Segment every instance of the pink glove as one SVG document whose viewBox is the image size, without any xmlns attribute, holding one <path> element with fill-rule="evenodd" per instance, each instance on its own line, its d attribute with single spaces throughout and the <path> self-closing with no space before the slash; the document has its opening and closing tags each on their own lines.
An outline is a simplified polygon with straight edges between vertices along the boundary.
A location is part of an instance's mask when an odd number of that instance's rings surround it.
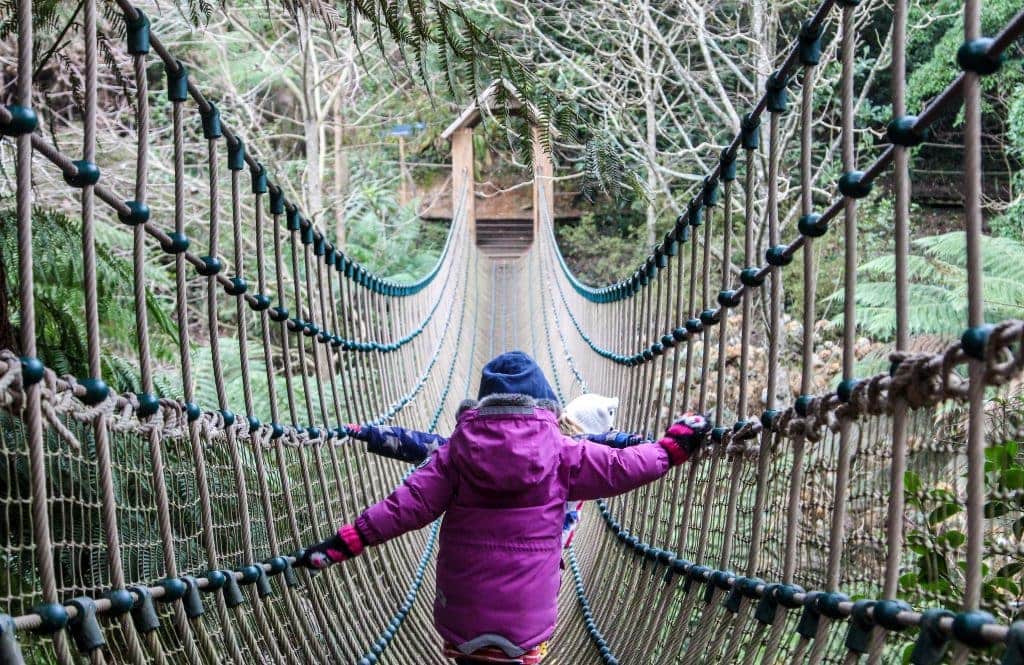
<svg viewBox="0 0 1024 665">
<path fill-rule="evenodd" d="M 686 414 L 667 429 L 664 436 L 656 442 L 668 452 L 671 466 L 677 466 L 689 459 L 696 450 L 707 441 L 711 426 L 707 418 L 699 414 Z"/>
<path fill-rule="evenodd" d="M 320 542 L 305 549 L 298 563 L 302 566 L 315 569 L 322 569 L 334 563 L 339 563 L 358 556 L 366 547 L 360 535 L 353 525 L 347 524 L 340 527 L 336 534 Z"/>
</svg>

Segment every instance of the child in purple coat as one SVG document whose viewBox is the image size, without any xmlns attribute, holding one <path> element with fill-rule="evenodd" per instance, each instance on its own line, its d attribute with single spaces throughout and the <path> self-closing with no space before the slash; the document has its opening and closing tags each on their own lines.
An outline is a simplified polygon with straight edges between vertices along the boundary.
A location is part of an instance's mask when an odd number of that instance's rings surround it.
<svg viewBox="0 0 1024 665">
<path fill-rule="evenodd" d="M 605 445 L 620 448 L 651 442 L 638 435 L 612 430 L 619 399 L 587 392 L 568 403 L 558 419 L 559 430 L 564 435 Z M 422 463 L 440 447 L 448 444 L 448 438 L 436 434 L 394 426 L 384 426 L 351 424 L 346 427 L 347 434 L 352 438 L 367 442 L 367 452 L 412 464 Z M 578 526 L 582 501 L 567 502 L 562 534 L 563 550 L 571 543 L 574 532 Z"/>
<path fill-rule="evenodd" d="M 317 569 L 359 555 L 366 546 L 377 545 L 411 530 L 420 529 L 443 515 L 436 572 L 435 624 L 448 653 L 470 663 L 480 654 L 504 654 L 510 663 L 538 663 L 555 628 L 560 580 L 561 535 L 566 503 L 622 494 L 662 477 L 671 467 L 683 463 L 707 436 L 707 423 L 699 416 L 673 424 L 659 441 L 620 449 L 562 436 L 557 425 L 557 401 L 541 370 L 528 355 L 513 351 L 499 356 L 484 366 L 477 403 L 462 408 L 448 445 L 439 447 L 430 459 L 389 496 L 363 512 L 354 523 L 341 526 L 336 534 L 304 551 L 300 563 Z"/>
</svg>

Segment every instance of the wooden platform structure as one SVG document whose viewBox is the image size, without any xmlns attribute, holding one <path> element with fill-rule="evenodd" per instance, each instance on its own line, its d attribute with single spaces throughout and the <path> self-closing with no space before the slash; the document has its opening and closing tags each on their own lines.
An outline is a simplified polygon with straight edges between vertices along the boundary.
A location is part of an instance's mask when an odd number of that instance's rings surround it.
<svg viewBox="0 0 1024 665">
<path fill-rule="evenodd" d="M 514 91 L 502 79 L 492 83 L 442 133 L 442 137 L 452 142 L 452 201 L 460 200 L 462 191 L 466 189 L 467 213 L 467 229 L 473 236 L 476 245 L 489 257 L 504 259 L 522 256 L 532 245 L 537 233 L 542 205 L 546 207 L 549 216 L 554 217 L 554 196 L 553 167 L 550 157 L 539 144 L 537 128 L 533 121 L 537 114 L 528 106 L 522 110 L 531 121 L 533 139 L 534 185 L 532 189 L 532 214 L 528 216 L 499 216 L 487 218 L 477 218 L 476 184 L 474 180 L 474 162 L 473 131 L 493 105 L 499 86 L 503 86 L 514 96 Z M 547 183 L 545 187 L 536 187 L 539 178 Z"/>
</svg>

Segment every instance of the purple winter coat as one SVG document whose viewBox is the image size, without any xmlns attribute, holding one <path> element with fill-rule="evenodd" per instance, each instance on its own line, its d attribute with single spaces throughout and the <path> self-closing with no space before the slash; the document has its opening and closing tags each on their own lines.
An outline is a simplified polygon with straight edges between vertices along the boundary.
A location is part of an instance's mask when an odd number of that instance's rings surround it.
<svg viewBox="0 0 1024 665">
<path fill-rule="evenodd" d="M 498 635 L 523 649 L 530 649 L 550 638 L 555 629 L 560 578 L 561 533 L 566 501 L 595 499 L 624 493 L 661 477 L 670 469 L 668 453 L 657 444 L 643 444 L 621 450 L 560 435 L 554 413 L 521 396 L 496 395 L 461 413 L 448 446 L 443 447 L 386 499 L 367 509 L 354 524 L 370 546 L 426 525 L 445 513 L 440 533 L 434 612 L 436 626 L 443 640 L 458 646 L 485 635 Z"/>
</svg>

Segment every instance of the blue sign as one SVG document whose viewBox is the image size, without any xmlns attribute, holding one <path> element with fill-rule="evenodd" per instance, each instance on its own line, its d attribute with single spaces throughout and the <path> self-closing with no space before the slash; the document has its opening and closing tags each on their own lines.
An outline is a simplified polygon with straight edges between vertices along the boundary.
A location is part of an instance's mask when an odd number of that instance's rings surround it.
<svg viewBox="0 0 1024 665">
<path fill-rule="evenodd" d="M 386 133 L 391 136 L 406 137 L 411 136 L 417 132 L 422 131 L 425 127 L 425 123 L 421 122 L 417 122 L 412 124 L 402 124 L 396 125 Z"/>
</svg>

